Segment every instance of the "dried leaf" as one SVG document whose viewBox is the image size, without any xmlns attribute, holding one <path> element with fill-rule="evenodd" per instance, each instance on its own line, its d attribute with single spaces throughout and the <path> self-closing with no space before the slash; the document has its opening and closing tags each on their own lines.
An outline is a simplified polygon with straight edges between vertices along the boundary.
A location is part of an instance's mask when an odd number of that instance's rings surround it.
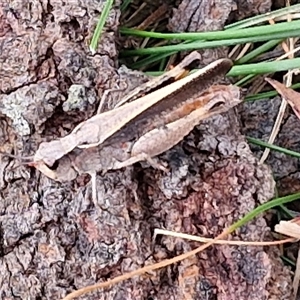
<svg viewBox="0 0 300 300">
<path fill-rule="evenodd" d="M 300 119 L 300 93 L 297 92 L 288 87 L 287 87 L 283 84 L 273 79 L 268 78 L 264 79 L 273 86 L 277 91 L 289 104 L 292 108 L 297 117 Z"/>
</svg>

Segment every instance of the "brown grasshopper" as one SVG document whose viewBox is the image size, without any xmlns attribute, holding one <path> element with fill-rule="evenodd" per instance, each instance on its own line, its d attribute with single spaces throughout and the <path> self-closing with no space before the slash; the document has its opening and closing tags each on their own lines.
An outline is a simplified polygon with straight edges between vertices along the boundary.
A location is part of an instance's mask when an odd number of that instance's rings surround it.
<svg viewBox="0 0 300 300">
<path fill-rule="evenodd" d="M 159 167 L 156 163 L 152 161 L 152 158 L 166 151 L 174 146 L 179 142 L 202 120 L 217 114 L 228 111 L 228 110 L 241 102 L 239 87 L 231 86 L 216 85 L 208 89 L 206 93 L 198 99 L 203 105 L 196 109 L 186 116 L 167 124 L 162 128 L 156 128 L 144 134 L 136 141 L 119 142 L 103 147 L 96 146 L 84 149 L 77 148 L 61 158 L 58 162 L 55 170 L 51 170 L 43 163 L 38 167 L 43 173 L 55 180 L 63 182 L 71 180 L 76 178 L 78 174 L 86 173 L 93 174 L 100 170 L 104 171 L 126 167 L 140 161 L 146 160 L 155 167 Z"/>
<path fill-rule="evenodd" d="M 54 141 L 42 143 L 34 156 L 34 163 L 43 162 L 51 167 L 56 161 L 76 148 L 87 148 L 99 145 L 106 146 L 117 142 L 137 139 L 148 131 L 158 127 L 162 127 L 187 115 L 203 104 L 196 99 L 215 83 L 213 79 L 219 79 L 220 76 L 224 76 L 231 67 L 233 63 L 227 59 L 223 59 L 217 61 L 187 77 L 174 82 L 136 100 L 125 104 L 113 110 L 96 115 L 89 119 L 79 124 L 69 135 Z M 199 58 L 194 52 L 193 57 Z"/>
<path fill-rule="evenodd" d="M 217 80 L 225 75 L 232 66 L 232 62 L 227 59 L 220 59 L 187 77 L 178 80 L 169 84 L 169 82 L 182 77 L 193 63 L 200 60 L 200 56 L 197 52 L 193 52 L 180 64 L 166 74 L 135 90 L 121 101 L 122 105 L 110 111 L 99 114 L 81 123 L 68 135 L 57 140 L 41 143 L 34 157 L 33 165 L 48 177 L 58 181 L 64 181 L 74 179 L 78 174 L 85 173 L 95 174 L 95 172 L 121 168 L 142 160 L 146 160 L 157 167 L 152 158 L 176 145 L 186 135 L 202 120 L 210 116 L 226 111 L 240 102 L 239 88 L 233 86 L 213 85 Z M 154 91 L 131 102 L 122 104 L 126 101 L 137 98 L 141 92 L 151 90 L 151 86 Z M 56 168 L 51 170 L 55 162 Z"/>
</svg>

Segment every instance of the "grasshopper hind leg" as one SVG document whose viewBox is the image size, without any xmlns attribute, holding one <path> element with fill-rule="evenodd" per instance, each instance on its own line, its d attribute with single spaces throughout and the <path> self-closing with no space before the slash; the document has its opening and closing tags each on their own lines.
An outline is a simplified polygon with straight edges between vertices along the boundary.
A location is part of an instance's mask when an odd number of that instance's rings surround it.
<svg viewBox="0 0 300 300">
<path fill-rule="evenodd" d="M 163 171 L 167 173 L 170 171 L 164 166 L 160 163 L 159 163 L 157 159 L 153 158 L 147 154 L 143 152 L 137 155 L 117 164 L 116 167 L 117 168 L 119 169 L 124 167 L 129 166 L 137 162 L 144 161 L 148 162 L 149 165 L 155 169 L 158 169 Z"/>
</svg>

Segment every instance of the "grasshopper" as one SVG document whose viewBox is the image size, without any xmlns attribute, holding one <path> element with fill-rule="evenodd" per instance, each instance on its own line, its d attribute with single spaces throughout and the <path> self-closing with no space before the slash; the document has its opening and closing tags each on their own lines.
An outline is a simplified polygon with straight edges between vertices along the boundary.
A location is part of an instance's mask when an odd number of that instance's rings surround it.
<svg viewBox="0 0 300 300">
<path fill-rule="evenodd" d="M 33 159 L 33 166 L 50 178 L 59 181 L 66 181 L 74 179 L 78 174 L 87 173 L 92 175 L 99 171 L 104 171 L 126 167 L 140 161 L 146 160 L 155 167 L 160 167 L 152 158 L 168 150 L 179 142 L 202 120 L 216 114 L 224 112 L 241 102 L 239 89 L 235 86 L 215 85 L 231 68 L 232 62 L 228 59 L 220 59 L 186 77 L 181 78 L 195 62 L 200 61 L 200 55 L 196 52 L 191 52 L 177 67 L 158 78 L 152 80 L 133 91 L 121 101 L 121 105 L 110 111 L 98 114 L 76 126 L 74 130 L 66 136 L 53 141 L 41 143 Z M 141 97 L 140 93 L 146 93 L 153 91 Z"/>
<path fill-rule="evenodd" d="M 122 168 L 133 164 L 140 161 L 146 160 L 155 167 L 159 167 L 150 159 L 168 150 L 180 142 L 200 121 L 217 114 L 225 112 L 241 102 L 239 88 L 232 86 L 217 85 L 207 90 L 207 94 L 202 96 L 199 100 L 203 103 L 203 106 L 195 110 L 188 115 L 173 122 L 169 123 L 163 128 L 157 128 L 150 131 L 143 135 L 136 141 L 119 142 L 103 147 L 96 146 L 84 149 L 77 148 L 63 157 L 59 160 L 55 170 L 50 170 L 45 164 L 41 164 L 41 171 L 49 177 L 57 181 L 68 181 L 76 178 L 78 174 L 89 173 L 91 175 L 98 171 L 104 171 Z"/>
<path fill-rule="evenodd" d="M 227 59 L 221 59 L 198 71 L 187 77 L 183 78 L 135 100 L 110 111 L 99 114 L 79 124 L 71 133 L 64 137 L 54 141 L 41 143 L 34 157 L 34 162 L 43 162 L 51 167 L 55 162 L 76 148 L 85 148 L 94 147 L 99 145 L 106 146 L 117 142 L 137 139 L 147 132 L 155 128 L 164 126 L 185 116 L 197 108 L 201 104 L 197 99 L 208 88 L 214 84 L 214 80 L 218 79 L 226 73 L 232 67 L 232 62 Z M 195 53 L 192 55 L 199 58 Z"/>
</svg>

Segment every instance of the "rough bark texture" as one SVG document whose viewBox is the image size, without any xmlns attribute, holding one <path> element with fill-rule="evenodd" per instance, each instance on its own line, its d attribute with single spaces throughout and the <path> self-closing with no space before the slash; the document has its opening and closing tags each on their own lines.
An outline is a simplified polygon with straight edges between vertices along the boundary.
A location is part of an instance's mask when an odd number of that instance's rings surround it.
<svg viewBox="0 0 300 300">
<path fill-rule="evenodd" d="M 266 141 L 268 141 L 270 135 L 278 112 L 281 101 L 279 96 L 275 98 L 245 104 L 241 109 L 241 118 L 243 122 L 243 132 L 247 135 Z M 296 192 L 300 190 L 299 180 L 300 176 L 299 169 L 299 159 L 295 157 L 289 156 L 279 152 L 271 151 L 271 152 L 266 162 L 272 167 L 273 174 L 277 182 L 278 191 L 280 195 L 288 195 Z M 278 135 L 275 141 L 276 145 L 298 152 L 300 151 L 300 142 L 299 135 L 300 133 L 299 120 L 292 112 L 291 108 L 288 107 Z M 262 148 L 255 146 L 251 146 L 258 158 L 263 154 Z M 292 206 L 298 205 L 295 201 Z"/>
<path fill-rule="evenodd" d="M 195 243 L 173 238 L 158 238 L 153 249 L 152 236 L 154 227 L 213 237 L 259 204 L 273 197 L 274 183 L 270 170 L 264 165 L 259 165 L 239 131 L 239 123 L 235 112 L 231 111 L 202 123 L 179 145 L 158 158 L 168 163 L 171 172 L 167 174 L 142 164 L 97 176 L 97 204 L 91 200 L 91 187 L 87 177 L 83 176 L 72 182 L 64 184 L 54 182 L 36 171 L 13 160 L 1 157 L 0 196 L 1 226 L 0 299 L 60 299 L 72 290 L 117 276 L 140 267 L 187 251 L 196 247 Z M 47 1 L 2 1 L 0 9 L 0 24 L 1 66 L 0 73 L 1 151 L 25 155 L 32 154 L 41 141 L 64 135 L 79 122 L 94 114 L 96 105 L 104 91 L 111 88 L 132 88 L 146 78 L 136 72 L 130 72 L 125 68 L 115 69 L 116 52 L 115 43 L 120 12 L 115 7 L 110 13 L 97 53 L 93 57 L 88 50 L 88 41 L 103 6 L 94 0 L 65 2 Z M 214 246 L 197 256 L 170 267 L 119 284 L 107 290 L 88 294 L 80 299 L 250 299 L 290 299 L 291 280 L 289 270 L 280 262 L 278 248 L 259 248 Z M 208 2 L 188 1 L 195 11 L 179 8 L 171 22 L 175 31 L 181 30 L 176 25 L 176 15 L 192 21 L 191 14 L 205 19 L 208 25 L 203 28 L 200 21 L 188 22 L 194 26 L 182 30 L 205 30 L 222 28 L 231 10 L 231 1 L 219 1 L 207 11 Z M 263 217 L 259 217 L 232 235 L 230 239 L 258 240 L 271 238 L 270 231 Z M 216 51 L 203 53 L 203 57 L 213 59 L 226 55 L 226 48 Z M 209 26 L 216 18 L 218 25 Z M 113 105 L 108 103 L 106 109 Z"/>
</svg>

